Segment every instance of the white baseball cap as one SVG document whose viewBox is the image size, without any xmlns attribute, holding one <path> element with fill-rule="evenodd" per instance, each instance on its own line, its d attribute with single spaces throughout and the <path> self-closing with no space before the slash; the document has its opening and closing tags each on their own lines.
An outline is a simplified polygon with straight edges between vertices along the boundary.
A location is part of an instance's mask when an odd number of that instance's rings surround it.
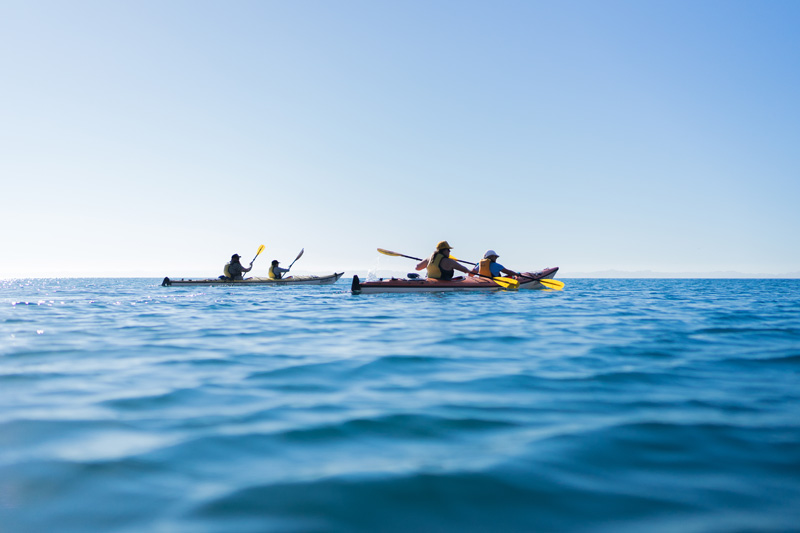
<svg viewBox="0 0 800 533">
<path fill-rule="evenodd" d="M 490 249 L 491 250 L 487 250 L 484 255 L 484 259 L 494 256 L 499 257 L 499 256 L 495 251 Z"/>
</svg>

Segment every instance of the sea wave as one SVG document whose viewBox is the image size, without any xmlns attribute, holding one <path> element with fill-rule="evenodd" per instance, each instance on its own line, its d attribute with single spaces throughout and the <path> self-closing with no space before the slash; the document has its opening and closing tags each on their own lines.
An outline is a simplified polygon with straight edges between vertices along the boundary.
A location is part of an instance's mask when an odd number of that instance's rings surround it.
<svg viewBox="0 0 800 533">
<path fill-rule="evenodd" d="M 792 531 L 800 521 L 800 406 L 797 384 L 800 282 L 784 280 L 777 295 L 750 280 L 570 280 L 564 292 L 350 296 L 345 280 L 335 286 L 256 290 L 163 288 L 155 280 L 30 280 L 0 284 L 0 318 L 5 342 L 0 345 L 0 532 L 57 531 L 171 532 L 332 531 Z"/>
</svg>

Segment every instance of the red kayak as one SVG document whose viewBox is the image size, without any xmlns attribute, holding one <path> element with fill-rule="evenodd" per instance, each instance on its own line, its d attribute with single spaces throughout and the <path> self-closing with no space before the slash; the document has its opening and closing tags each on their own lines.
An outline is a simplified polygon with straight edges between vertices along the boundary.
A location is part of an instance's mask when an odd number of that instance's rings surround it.
<svg viewBox="0 0 800 533">
<path fill-rule="evenodd" d="M 362 282 L 354 275 L 351 290 L 355 294 L 425 292 L 472 291 L 494 291 L 510 289 L 509 284 L 479 277 L 462 277 L 447 281 L 422 278 L 415 279 L 401 278 L 382 279 L 378 281 Z M 525 272 L 519 280 L 519 289 L 542 289 L 555 288 L 538 280 L 551 280 L 558 270 L 558 266 L 535 272 Z"/>
</svg>

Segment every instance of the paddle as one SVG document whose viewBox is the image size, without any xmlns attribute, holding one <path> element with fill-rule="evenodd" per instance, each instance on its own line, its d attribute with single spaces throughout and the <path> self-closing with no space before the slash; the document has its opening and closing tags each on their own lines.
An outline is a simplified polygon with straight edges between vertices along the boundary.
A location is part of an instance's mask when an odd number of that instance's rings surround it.
<svg viewBox="0 0 800 533">
<path fill-rule="evenodd" d="M 562 290 L 565 285 L 563 282 L 557 280 L 549 279 L 545 279 L 535 278 L 518 273 L 517 276 L 528 279 L 532 280 L 537 281 L 550 288 L 557 290 Z M 451 255 L 451 259 L 467 264 L 475 266 L 477 264 L 475 263 L 464 260 L 458 259 Z M 505 279 L 512 279 L 510 278 L 502 278 Z"/>
<path fill-rule="evenodd" d="M 491 279 L 503 287 L 517 289 L 519 285 L 519 282 L 510 278 L 486 276 L 478 273 L 477 276 Z M 401 257 L 419 261 L 422 261 L 422 259 L 378 248 L 378 252 L 385 255 Z M 451 257 L 452 259 L 457 260 L 455 257 Z"/>
<path fill-rule="evenodd" d="M 304 247 L 300 252 L 295 259 L 289 266 L 287 270 L 290 270 L 294 263 L 302 256 L 304 252 Z"/>
<path fill-rule="evenodd" d="M 265 245 L 261 244 L 263 245 L 260 245 L 254 258 L 251 262 L 250 264 L 252 269 L 252 265 L 253 263 L 260 254 L 264 251 L 265 247 Z"/>
<path fill-rule="evenodd" d="M 264 246 L 262 243 L 262 245 L 258 247 L 258 251 L 256 253 L 256 257 L 254 257 L 252 261 L 250 261 L 251 266 L 255 261 L 258 256 L 264 251 Z"/>
<path fill-rule="evenodd" d="M 258 256 L 264 251 L 265 247 L 263 244 L 261 245 L 260 245 L 257 251 L 257 253 L 253 260 L 252 259 L 251 264 L 255 261 Z"/>
<path fill-rule="evenodd" d="M 401 257 L 419 261 L 422 261 L 422 259 L 402 254 L 390 251 L 380 248 L 378 248 L 377 251 L 385 255 Z"/>
<path fill-rule="evenodd" d="M 511 278 L 500 276 L 495 277 L 493 276 L 487 276 L 477 273 L 474 274 L 484 277 L 491 277 L 494 281 L 500 280 L 503 282 L 515 285 L 515 288 L 518 288 L 519 284 L 519 281 Z M 450 258 L 456 261 L 468 264 L 476 267 L 476 263 L 468 262 L 470 261 L 461 260 L 457 258 L 451 254 Z"/>
<path fill-rule="evenodd" d="M 543 279 L 531 278 L 528 276 L 520 275 L 523 277 L 530 279 L 534 279 L 540 283 L 552 289 L 557 290 L 562 290 L 566 284 L 558 280 L 550 279 Z"/>
</svg>

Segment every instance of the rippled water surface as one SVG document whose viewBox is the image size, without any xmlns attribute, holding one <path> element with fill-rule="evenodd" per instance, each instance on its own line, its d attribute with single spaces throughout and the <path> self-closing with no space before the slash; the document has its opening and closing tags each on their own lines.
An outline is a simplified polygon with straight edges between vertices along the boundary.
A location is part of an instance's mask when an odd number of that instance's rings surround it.
<svg viewBox="0 0 800 533">
<path fill-rule="evenodd" d="M 0 532 L 99 531 L 142 532 L 401 531 L 799 531 L 800 517 L 800 280 L 566 280 L 566 291 L 351 296 L 348 279 L 320 287 L 159 287 L 159 280 L 127 279 L 0 280 Z"/>
</svg>

